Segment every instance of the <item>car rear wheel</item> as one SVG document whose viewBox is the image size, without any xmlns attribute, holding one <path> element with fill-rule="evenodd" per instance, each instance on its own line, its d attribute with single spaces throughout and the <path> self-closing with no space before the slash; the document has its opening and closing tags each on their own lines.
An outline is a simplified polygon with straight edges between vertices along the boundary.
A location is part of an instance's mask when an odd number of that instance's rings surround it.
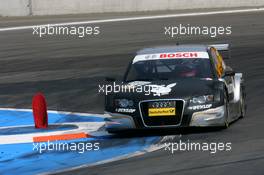
<svg viewBox="0 0 264 175">
<path fill-rule="evenodd" d="M 241 91 L 240 96 L 240 116 L 241 118 L 245 117 L 246 112 L 245 97 L 243 89 L 241 87 L 241 89 L 240 93 Z"/>
</svg>

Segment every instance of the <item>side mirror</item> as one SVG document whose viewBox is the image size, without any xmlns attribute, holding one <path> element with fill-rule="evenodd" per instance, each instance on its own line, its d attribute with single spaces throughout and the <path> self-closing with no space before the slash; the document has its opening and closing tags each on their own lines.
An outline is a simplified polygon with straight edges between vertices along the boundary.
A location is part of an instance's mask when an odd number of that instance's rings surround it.
<svg viewBox="0 0 264 175">
<path fill-rule="evenodd" d="M 224 74 L 224 76 L 234 76 L 235 75 L 235 71 L 231 70 L 226 70 Z"/>
<path fill-rule="evenodd" d="M 105 77 L 105 81 L 109 82 L 113 82 L 117 80 L 116 79 L 112 77 Z"/>
</svg>

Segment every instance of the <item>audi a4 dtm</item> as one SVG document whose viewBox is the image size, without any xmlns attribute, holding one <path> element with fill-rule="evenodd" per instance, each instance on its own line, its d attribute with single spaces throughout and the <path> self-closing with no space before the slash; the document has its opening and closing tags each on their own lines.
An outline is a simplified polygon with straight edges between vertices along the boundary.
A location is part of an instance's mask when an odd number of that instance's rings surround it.
<svg viewBox="0 0 264 175">
<path fill-rule="evenodd" d="M 231 67 L 226 65 L 224 58 L 230 57 L 228 44 L 218 44 L 216 45 L 180 45 L 149 48 L 143 49 L 137 52 L 135 56 L 131 61 L 124 76 L 124 78 L 121 82 L 117 82 L 120 88 L 118 92 L 113 92 L 105 96 L 105 112 L 110 115 L 106 122 L 106 129 L 110 132 L 115 132 L 133 129 L 193 127 L 207 127 L 211 126 L 228 127 L 229 123 L 245 115 L 246 106 L 245 103 L 245 97 L 244 82 L 242 74 L 234 71 Z"/>
</svg>

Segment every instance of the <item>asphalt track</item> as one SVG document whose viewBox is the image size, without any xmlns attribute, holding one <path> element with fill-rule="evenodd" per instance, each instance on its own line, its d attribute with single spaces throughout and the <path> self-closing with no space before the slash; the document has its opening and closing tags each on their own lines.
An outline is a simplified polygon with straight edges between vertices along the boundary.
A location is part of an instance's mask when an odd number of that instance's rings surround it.
<svg viewBox="0 0 264 175">
<path fill-rule="evenodd" d="M 101 27 L 101 34 L 98 36 L 82 38 L 59 36 L 52 36 L 41 38 L 32 35 L 32 30 L 5 31 L 0 33 L 0 107 L 30 108 L 32 95 L 37 91 L 43 91 L 47 98 L 49 109 L 82 112 L 103 113 L 103 95 L 98 93 L 98 84 L 102 83 L 105 76 L 114 75 L 118 76 L 122 75 L 132 54 L 137 50 L 144 47 L 167 44 L 184 43 L 217 43 L 228 42 L 232 44 L 232 59 L 227 61 L 235 70 L 245 73 L 248 109 L 246 118 L 236 121 L 228 130 L 177 131 L 173 134 L 182 134 L 181 139 L 199 142 L 232 142 L 232 151 L 213 154 L 207 152 L 193 151 L 188 152 L 180 151 L 172 154 L 165 150 L 161 150 L 141 156 L 88 168 L 81 168 L 67 174 L 127 174 L 131 175 L 138 174 L 222 174 L 226 173 L 233 174 L 264 174 L 264 143 L 263 128 L 264 120 L 263 116 L 264 80 L 264 33 L 263 11 L 252 13 L 228 14 L 148 20 L 95 24 Z M 225 26 L 232 25 L 232 35 L 213 38 L 206 36 L 185 36 L 174 38 L 170 38 L 164 35 L 164 26 L 178 25 L 185 24 L 210 26 L 219 25 Z"/>
</svg>

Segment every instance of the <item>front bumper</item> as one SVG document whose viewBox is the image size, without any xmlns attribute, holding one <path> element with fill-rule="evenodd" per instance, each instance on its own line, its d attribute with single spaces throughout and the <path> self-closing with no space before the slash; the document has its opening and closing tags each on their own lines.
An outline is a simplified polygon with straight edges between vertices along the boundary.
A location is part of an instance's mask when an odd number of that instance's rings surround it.
<svg viewBox="0 0 264 175">
<path fill-rule="evenodd" d="M 225 107 L 223 106 L 219 106 L 221 107 L 211 108 L 206 110 L 195 112 L 192 113 L 190 117 L 191 118 L 190 122 L 188 126 L 193 127 L 199 127 L 220 126 L 224 126 L 225 122 Z M 110 117 L 106 119 L 106 130 L 111 131 L 127 130 L 134 129 L 139 129 L 143 127 L 137 127 L 137 122 L 135 122 L 135 118 L 132 116 L 127 114 L 106 112 L 109 116 Z M 169 126 L 163 125 L 161 125 L 160 128 L 178 128 L 183 127 L 181 124 L 177 126 L 167 125 Z M 183 115 L 184 118 L 187 115 Z M 156 127 L 154 128 L 159 128 L 159 127 L 160 126 Z M 143 128 L 147 128 L 149 127 L 145 127 Z"/>
</svg>

